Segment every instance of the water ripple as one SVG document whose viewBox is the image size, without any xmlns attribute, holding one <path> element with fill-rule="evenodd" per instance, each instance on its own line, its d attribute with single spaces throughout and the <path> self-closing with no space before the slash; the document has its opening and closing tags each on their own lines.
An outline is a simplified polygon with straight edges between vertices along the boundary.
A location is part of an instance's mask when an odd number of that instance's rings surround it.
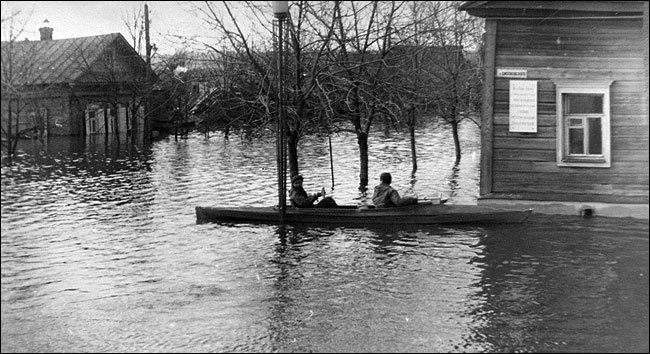
<svg viewBox="0 0 650 354">
<path fill-rule="evenodd" d="M 196 224 L 195 205 L 273 205 L 277 200 L 273 137 L 258 141 L 193 134 L 184 140 L 165 139 L 148 146 L 52 137 L 47 146 L 24 140 L 13 164 L 2 164 L 2 351 L 203 352 L 330 352 L 647 351 L 648 271 L 647 221 L 532 217 L 529 224 L 514 226 L 433 226 L 344 227 Z M 419 170 L 411 177 L 410 146 L 404 132 L 376 130 L 371 133 L 369 170 L 372 188 L 381 172 L 392 172 L 395 186 L 401 193 L 425 196 L 449 195 L 449 203 L 472 204 L 478 195 L 479 130 L 471 124 L 462 130 L 463 159 L 456 165 L 449 129 L 432 121 L 417 134 Z M 358 190 L 358 151 L 354 135 L 332 135 L 334 182 L 333 187 L 327 137 L 314 137 L 300 143 L 301 170 L 309 193 L 324 187 L 341 204 L 361 204 L 368 196 Z"/>
</svg>

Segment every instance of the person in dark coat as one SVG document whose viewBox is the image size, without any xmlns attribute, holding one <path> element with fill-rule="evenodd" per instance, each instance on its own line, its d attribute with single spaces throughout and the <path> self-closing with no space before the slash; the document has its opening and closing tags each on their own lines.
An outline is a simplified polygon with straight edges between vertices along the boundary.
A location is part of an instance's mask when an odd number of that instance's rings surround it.
<svg viewBox="0 0 650 354">
<path fill-rule="evenodd" d="M 390 173 L 385 172 L 380 175 L 381 184 L 375 186 L 372 199 L 374 206 L 379 208 L 400 206 L 417 204 L 417 198 L 411 197 L 407 197 L 401 198 L 398 192 L 390 186 L 392 181 L 392 177 Z"/>
<path fill-rule="evenodd" d="M 306 193 L 302 185 L 303 181 L 303 177 L 300 175 L 294 175 L 291 179 L 292 187 L 289 193 L 291 205 L 295 207 L 304 208 L 312 207 L 325 208 L 337 207 L 338 205 L 332 197 L 326 197 L 324 188 L 318 193 L 310 195 Z M 314 206 L 314 202 L 320 197 L 324 198 Z"/>
</svg>

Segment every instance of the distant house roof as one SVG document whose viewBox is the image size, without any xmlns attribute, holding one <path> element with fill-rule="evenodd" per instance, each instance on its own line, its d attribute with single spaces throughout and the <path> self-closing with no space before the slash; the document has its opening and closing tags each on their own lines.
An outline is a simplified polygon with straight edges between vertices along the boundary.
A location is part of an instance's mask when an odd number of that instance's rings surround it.
<svg viewBox="0 0 650 354">
<path fill-rule="evenodd" d="M 9 60 L 14 63 L 12 70 L 18 70 L 13 76 L 13 85 L 45 85 L 78 82 L 94 63 L 98 61 L 109 46 L 114 45 L 120 46 L 123 50 L 132 51 L 132 57 L 138 57 L 139 65 L 145 66 L 144 62 L 119 32 L 110 34 L 66 39 L 50 40 L 2 42 L 2 71 L 9 70 Z"/>
<path fill-rule="evenodd" d="M 461 10 L 465 10 L 470 14 L 478 17 L 493 18 L 548 17 L 546 18 L 567 17 L 639 17 L 643 16 L 643 6 L 645 1 L 467 1 L 461 6 Z"/>
</svg>

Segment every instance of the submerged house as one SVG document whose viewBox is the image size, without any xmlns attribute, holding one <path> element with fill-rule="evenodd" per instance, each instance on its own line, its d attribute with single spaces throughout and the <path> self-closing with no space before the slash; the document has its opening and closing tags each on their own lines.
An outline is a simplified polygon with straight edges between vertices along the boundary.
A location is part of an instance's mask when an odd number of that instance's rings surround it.
<svg viewBox="0 0 650 354">
<path fill-rule="evenodd" d="M 146 63 L 120 33 L 76 38 L 54 40 L 51 27 L 42 27 L 40 41 L 12 41 L 2 42 L 2 118 L 3 134 L 11 127 L 11 134 L 35 133 L 41 135 L 80 135 L 122 133 L 132 131 L 142 131 L 144 118 L 143 96 L 149 92 L 145 83 Z"/>
<path fill-rule="evenodd" d="M 649 128 L 648 99 L 648 1 L 521 1 L 468 1 L 460 8 L 470 14 L 485 19 L 485 71 L 482 102 L 481 173 L 479 204 L 506 207 L 531 206 L 537 213 L 648 217 L 649 188 L 648 155 Z"/>
</svg>

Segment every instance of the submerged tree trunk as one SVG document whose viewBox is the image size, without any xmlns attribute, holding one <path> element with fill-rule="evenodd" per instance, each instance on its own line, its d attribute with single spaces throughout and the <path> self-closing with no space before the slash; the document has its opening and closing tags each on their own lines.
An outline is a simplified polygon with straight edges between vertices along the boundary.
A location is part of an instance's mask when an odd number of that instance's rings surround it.
<svg viewBox="0 0 650 354">
<path fill-rule="evenodd" d="M 288 137 L 287 142 L 287 147 L 288 149 L 287 154 L 289 165 L 289 171 L 290 177 L 299 174 L 298 157 L 298 145 L 299 139 L 298 134 L 294 132 L 288 131 L 287 133 Z"/>
<path fill-rule="evenodd" d="M 107 104 L 103 104 L 103 113 L 104 129 L 104 133 L 107 137 L 109 132 L 108 130 L 109 126 L 108 111 L 108 106 Z"/>
<path fill-rule="evenodd" d="M 14 113 L 13 109 L 13 105 L 14 99 L 9 97 L 8 104 L 8 112 L 7 110 L 8 117 L 6 134 L 2 138 L 7 139 L 1 143 L 7 147 L 8 158 L 9 164 L 13 164 L 13 158 L 16 152 L 19 135 L 18 131 L 19 119 L 18 113 Z M 14 115 L 16 119 L 15 126 L 15 134 L 13 128 L 13 122 Z"/>
<path fill-rule="evenodd" d="M 456 162 L 458 163 L 461 159 L 461 149 L 459 140 L 458 129 L 458 123 L 455 119 L 451 121 L 452 130 L 454 141 L 456 156 Z"/>
<path fill-rule="evenodd" d="M 412 109 L 410 112 L 410 119 L 409 123 L 410 139 L 411 144 L 412 162 L 412 175 L 415 175 L 416 172 L 418 167 L 417 164 L 416 148 L 415 135 L 415 125 L 416 121 L 415 114 L 415 110 Z"/>
<path fill-rule="evenodd" d="M 108 128 L 109 128 L 108 108 L 108 106 L 105 102 L 103 105 L 104 130 L 104 142 L 106 146 L 108 144 L 109 132 Z"/>
<path fill-rule="evenodd" d="M 364 192 L 367 190 L 368 182 L 369 182 L 368 175 L 368 134 L 365 132 L 357 132 L 357 136 L 359 149 L 360 159 L 360 174 L 359 176 L 360 180 L 359 191 Z"/>
<path fill-rule="evenodd" d="M 113 117 L 114 131 L 113 131 L 117 145 L 119 146 L 121 143 L 120 139 L 119 120 L 120 119 L 119 115 L 119 111 L 118 104 L 113 102 L 112 106 L 114 110 L 113 113 L 115 114 Z"/>
</svg>

